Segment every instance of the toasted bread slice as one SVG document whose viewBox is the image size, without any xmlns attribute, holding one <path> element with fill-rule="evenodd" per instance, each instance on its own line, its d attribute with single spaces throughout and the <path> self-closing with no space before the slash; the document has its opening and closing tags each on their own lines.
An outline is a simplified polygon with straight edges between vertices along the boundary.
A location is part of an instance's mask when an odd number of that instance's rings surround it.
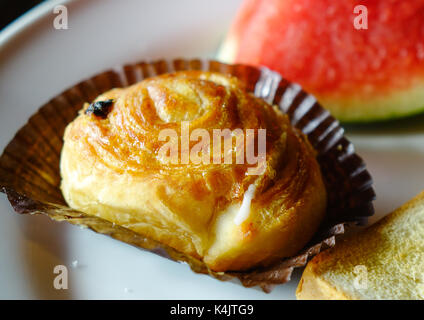
<svg viewBox="0 0 424 320">
<path fill-rule="evenodd" d="M 416 197 L 374 225 L 368 228 L 359 234 L 352 235 L 331 249 L 321 253 L 309 262 L 302 276 L 296 292 L 297 299 L 424 299 L 424 191 Z"/>
</svg>

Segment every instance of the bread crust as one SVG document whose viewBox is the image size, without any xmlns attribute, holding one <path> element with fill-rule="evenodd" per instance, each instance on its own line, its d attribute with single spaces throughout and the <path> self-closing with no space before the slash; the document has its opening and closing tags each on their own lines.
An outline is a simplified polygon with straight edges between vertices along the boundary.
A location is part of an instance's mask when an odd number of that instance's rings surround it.
<svg viewBox="0 0 424 320">
<path fill-rule="evenodd" d="M 296 297 L 300 300 L 334 300 L 379 299 L 424 299 L 424 289 L 419 287 L 423 270 L 422 260 L 424 256 L 422 249 L 424 245 L 422 241 L 424 230 L 424 191 L 370 227 L 358 234 L 353 234 L 342 241 L 338 242 L 335 247 L 321 253 L 313 258 L 306 266 L 296 291 Z M 365 267 L 367 271 L 367 286 L 363 288 L 358 288 L 353 285 L 356 276 L 353 271 L 355 266 Z"/>
</svg>

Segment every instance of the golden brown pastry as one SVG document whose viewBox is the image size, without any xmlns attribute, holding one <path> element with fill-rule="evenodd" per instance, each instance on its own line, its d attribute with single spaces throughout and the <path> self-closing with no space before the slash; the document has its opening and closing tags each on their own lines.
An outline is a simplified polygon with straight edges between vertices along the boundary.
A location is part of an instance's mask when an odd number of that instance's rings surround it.
<svg viewBox="0 0 424 320">
<path fill-rule="evenodd" d="M 288 117 L 272 106 L 248 93 L 241 82 L 235 78 L 216 73 L 196 71 L 185 71 L 150 78 L 127 88 L 111 90 L 98 97 L 93 104 L 84 106 L 79 115 L 66 129 L 61 159 L 62 190 L 65 199 L 71 207 L 90 214 L 96 215 L 149 237 L 203 261 L 214 271 L 245 270 L 269 264 L 281 258 L 293 255 L 305 246 L 317 229 L 325 214 L 326 206 L 326 193 L 319 166 L 315 158 L 315 153 L 305 136 L 291 126 Z M 263 162 L 247 163 L 247 129 L 254 129 L 255 155 L 261 138 L 258 129 L 266 129 L 266 155 Z M 230 149 L 215 147 L 214 129 L 229 129 L 231 145 Z M 205 129 L 187 144 L 183 140 L 187 128 L 192 135 L 198 129 Z M 177 154 L 170 149 L 164 154 L 164 145 L 177 147 Z M 168 135 L 171 131 L 177 133 L 176 138 Z M 204 135 L 206 131 L 209 135 L 209 142 Z"/>
</svg>

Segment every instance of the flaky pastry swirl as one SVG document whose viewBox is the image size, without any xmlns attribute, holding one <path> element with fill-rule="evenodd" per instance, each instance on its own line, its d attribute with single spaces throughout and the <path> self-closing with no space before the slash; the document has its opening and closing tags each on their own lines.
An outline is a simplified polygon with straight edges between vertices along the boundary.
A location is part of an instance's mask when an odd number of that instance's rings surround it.
<svg viewBox="0 0 424 320">
<path fill-rule="evenodd" d="M 149 78 L 127 88 L 117 88 L 103 94 L 94 101 L 101 102 L 110 101 L 106 115 L 99 116 L 89 110 L 90 106 L 86 104 L 80 114 L 66 129 L 61 159 L 62 190 L 66 200 L 71 207 L 87 213 L 97 215 L 166 244 L 186 254 L 201 259 L 214 271 L 245 270 L 271 263 L 294 254 L 308 242 L 324 217 L 326 205 L 326 192 L 314 151 L 304 135 L 290 125 L 289 119 L 276 108 L 247 92 L 240 80 L 222 74 L 198 71 L 186 71 Z M 184 146 L 184 128 L 188 128 L 190 133 L 200 128 L 214 138 L 214 129 L 230 130 L 234 137 L 232 147 L 226 154 L 214 147 L 212 139 L 202 144 L 197 154 L 210 160 L 197 163 L 184 161 L 201 139 L 190 141 Z M 249 163 L 246 159 L 247 137 L 243 146 L 237 144 L 236 134 L 245 134 L 248 129 L 255 133 L 253 145 L 259 142 L 259 129 L 266 129 L 266 152 L 263 165 Z M 177 161 L 170 161 L 168 155 L 162 152 L 164 144 L 172 140 L 163 139 L 162 132 L 176 131 Z M 248 215 L 237 224 L 243 202 L 248 204 Z M 254 186 L 251 202 L 245 199 L 250 185 Z"/>
</svg>

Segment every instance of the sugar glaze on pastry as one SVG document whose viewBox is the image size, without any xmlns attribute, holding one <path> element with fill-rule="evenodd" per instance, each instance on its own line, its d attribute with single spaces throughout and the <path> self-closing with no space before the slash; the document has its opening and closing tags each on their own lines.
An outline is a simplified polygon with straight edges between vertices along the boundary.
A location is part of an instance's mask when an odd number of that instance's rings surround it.
<svg viewBox="0 0 424 320">
<path fill-rule="evenodd" d="M 129 87 L 113 89 L 96 98 L 94 106 L 87 103 L 76 118 L 65 130 L 60 166 L 62 179 L 61 188 L 65 199 L 72 208 L 103 218 L 170 246 L 181 252 L 202 260 L 214 271 L 240 271 L 270 264 L 296 253 L 306 245 L 316 231 L 326 212 L 326 191 L 314 151 L 303 134 L 291 126 L 288 117 L 278 110 L 245 90 L 243 83 L 236 78 L 217 73 L 197 71 L 183 71 L 146 79 Z M 160 130 L 172 129 L 180 133 L 182 121 L 188 122 L 191 130 L 202 128 L 210 132 L 214 129 L 266 129 L 266 167 L 260 175 L 247 175 L 249 164 L 225 163 L 193 164 L 169 163 L 159 156 L 159 151 L 164 142 L 159 139 Z M 237 151 L 236 147 L 232 151 L 235 158 Z"/>
</svg>

